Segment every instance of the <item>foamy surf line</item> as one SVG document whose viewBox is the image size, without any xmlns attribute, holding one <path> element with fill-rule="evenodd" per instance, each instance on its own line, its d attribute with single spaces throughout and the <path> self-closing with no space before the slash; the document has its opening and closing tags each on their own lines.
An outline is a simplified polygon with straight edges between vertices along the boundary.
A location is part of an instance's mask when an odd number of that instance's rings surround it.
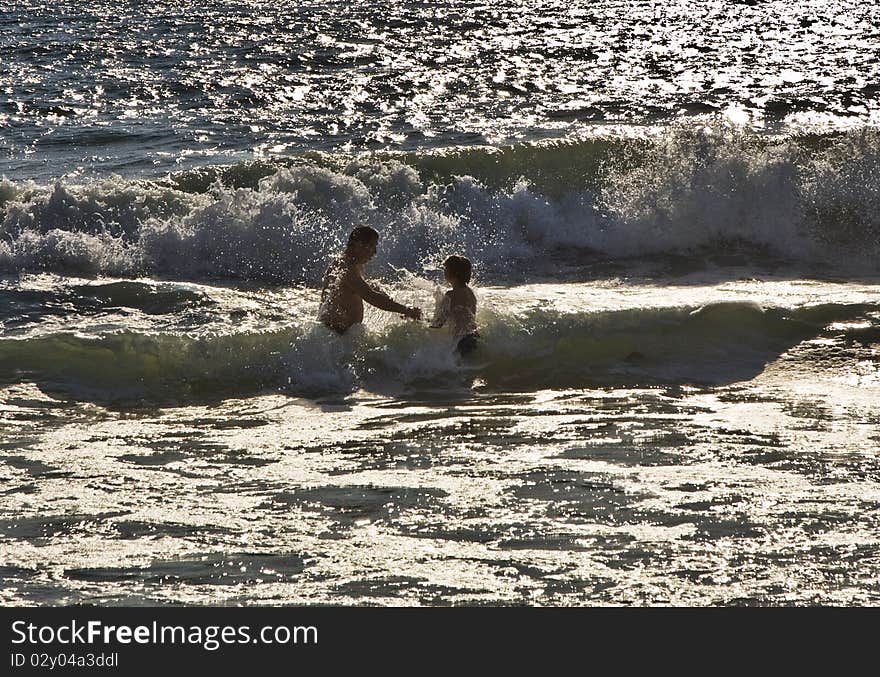
<svg viewBox="0 0 880 677">
<path fill-rule="evenodd" d="M 281 329 L 220 334 L 199 337 L 126 331 L 91 335 L 61 332 L 0 340 L 0 373 L 7 384 L 35 382 L 45 389 L 87 399 L 168 401 L 243 397 L 269 391 L 311 396 L 350 393 L 358 389 L 389 394 L 409 389 L 447 389 L 478 387 L 511 391 L 523 390 L 696 383 L 710 385 L 750 379 L 791 348 L 832 328 L 836 336 L 847 331 L 848 340 L 874 340 L 880 325 L 880 305 L 829 303 L 797 308 L 766 308 L 750 302 L 726 302 L 694 307 L 634 308 L 616 311 L 574 312 L 535 308 L 517 312 L 488 309 L 480 312 L 481 346 L 472 359 L 462 360 L 454 354 L 452 338 L 414 323 L 393 323 L 372 331 L 362 327 L 341 338 L 309 319 Z"/>
<path fill-rule="evenodd" d="M 275 164 L 247 164 L 188 173 L 161 180 L 126 180 L 115 177 L 78 184 L 62 181 L 49 185 L 4 180 L 0 185 L 0 270 L 12 274 L 41 271 L 80 275 L 153 276 L 192 280 L 226 278 L 261 281 L 314 283 L 353 225 L 368 224 L 382 232 L 382 246 L 373 267 L 379 272 L 401 267 L 420 274 L 454 251 L 466 252 L 486 274 L 503 269 L 507 261 L 537 261 L 561 252 L 619 258 L 714 253 L 746 248 L 793 262 L 822 262 L 841 272 L 873 270 L 880 236 L 880 133 L 870 128 L 822 137 L 773 139 L 722 126 L 670 128 L 655 138 L 582 141 L 535 146 L 471 149 L 440 154 L 310 155 Z"/>
</svg>

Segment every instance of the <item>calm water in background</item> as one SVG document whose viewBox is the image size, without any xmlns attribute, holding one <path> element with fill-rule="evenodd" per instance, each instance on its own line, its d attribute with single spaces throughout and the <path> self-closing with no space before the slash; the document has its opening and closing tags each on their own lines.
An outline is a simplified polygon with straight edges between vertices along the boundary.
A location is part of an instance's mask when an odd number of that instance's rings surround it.
<svg viewBox="0 0 880 677">
<path fill-rule="evenodd" d="M 784 121 L 827 129 L 878 122 L 880 59 L 876 50 L 880 12 L 873 3 L 849 2 L 672 3 L 658 2 L 261 2 L 44 2 L 24 0 L 0 5 L 0 31 L 4 173 L 9 177 L 52 179 L 65 174 L 151 176 L 176 169 L 259 158 L 284 158 L 303 150 L 423 149 L 568 136 L 610 123 L 649 125 L 688 115 L 719 112 L 767 126 Z"/>
<path fill-rule="evenodd" d="M 192 3 L 44 3 L 0 3 L 0 580 L 4 604 L 876 604 L 880 598 L 880 308 L 876 262 L 880 247 L 880 14 L 871 4 L 834 2 L 679 5 L 655 3 Z M 475 263 L 482 348 L 465 364 L 453 358 L 449 336 L 377 311 L 342 340 L 315 325 L 316 285 L 329 257 L 359 222 L 381 230 L 380 252 L 368 269 L 396 298 L 432 312 L 441 281 L 437 265 L 450 252 L 466 253 Z"/>
</svg>

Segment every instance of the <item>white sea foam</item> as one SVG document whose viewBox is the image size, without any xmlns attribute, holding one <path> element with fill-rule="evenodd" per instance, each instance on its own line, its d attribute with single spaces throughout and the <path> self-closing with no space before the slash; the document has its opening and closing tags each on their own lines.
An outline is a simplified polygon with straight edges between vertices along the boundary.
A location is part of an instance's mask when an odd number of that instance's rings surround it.
<svg viewBox="0 0 880 677">
<path fill-rule="evenodd" d="M 756 247 L 791 261 L 873 261 L 880 244 L 880 133 L 869 129 L 821 139 L 773 140 L 722 127 L 680 127 L 653 139 L 609 146 L 586 143 L 531 148 L 529 157 L 560 171 L 557 180 L 548 180 L 544 169 L 531 171 L 519 148 L 483 151 L 497 162 L 475 167 L 474 157 L 454 156 L 443 162 L 428 156 L 370 156 L 346 162 L 341 157 L 317 156 L 280 166 L 248 187 L 215 183 L 204 193 L 180 190 L 185 180 L 158 183 L 114 178 L 80 185 L 64 183 L 48 186 L 3 182 L 0 264 L 7 272 L 43 270 L 83 274 L 146 274 L 193 279 L 217 277 L 316 283 L 328 259 L 355 224 L 371 224 L 383 233 L 376 270 L 394 267 L 421 272 L 452 251 L 464 252 L 483 268 L 575 250 L 618 257 L 724 251 L 732 247 Z M 606 167 L 594 175 L 565 172 L 573 158 Z"/>
<path fill-rule="evenodd" d="M 300 395 L 345 394 L 361 388 L 386 394 L 413 387 L 444 388 L 465 386 L 478 377 L 485 385 L 506 390 L 667 383 L 723 383 L 751 378 L 786 350 L 808 338 L 819 336 L 827 325 L 871 317 L 877 306 L 838 304 L 800 308 L 765 308 L 749 302 L 726 302 L 697 307 L 637 307 L 618 311 L 564 312 L 549 308 L 512 309 L 486 306 L 477 314 L 481 337 L 476 353 L 463 360 L 455 353 L 453 337 L 419 323 L 390 321 L 357 327 L 341 337 L 310 319 L 300 319 L 280 328 L 194 336 L 178 333 L 155 334 L 132 331 L 105 333 L 91 337 L 63 332 L 0 340 L 0 372 L 53 389 L 101 399 L 138 398 L 163 401 L 179 399 L 246 395 L 274 389 Z M 867 329 L 856 322 L 853 336 Z M 876 331 L 873 319 L 867 331 Z"/>
</svg>

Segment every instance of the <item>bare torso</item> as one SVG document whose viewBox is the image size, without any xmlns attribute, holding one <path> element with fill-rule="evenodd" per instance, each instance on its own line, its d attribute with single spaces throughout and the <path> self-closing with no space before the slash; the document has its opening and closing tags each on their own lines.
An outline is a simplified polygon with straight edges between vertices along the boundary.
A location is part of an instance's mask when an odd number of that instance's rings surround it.
<svg viewBox="0 0 880 677">
<path fill-rule="evenodd" d="M 348 253 L 344 253 L 331 263 L 324 275 L 318 319 L 326 326 L 341 334 L 346 332 L 352 325 L 362 322 L 364 314 L 364 301 L 380 309 L 401 314 L 416 319 L 421 318 L 421 311 L 416 308 L 410 308 L 395 301 L 383 292 L 367 283 L 363 277 L 363 265 L 353 256 Z"/>
<path fill-rule="evenodd" d="M 468 286 L 454 287 L 445 294 L 437 310 L 432 326 L 438 327 L 447 324 L 454 335 L 463 336 L 477 332 L 476 319 L 476 298 L 472 290 Z"/>
<path fill-rule="evenodd" d="M 353 325 L 363 321 L 364 308 L 359 286 L 364 284 L 361 266 L 343 254 L 330 264 L 323 278 L 320 306 L 318 316 L 320 322 L 342 334 Z"/>
</svg>

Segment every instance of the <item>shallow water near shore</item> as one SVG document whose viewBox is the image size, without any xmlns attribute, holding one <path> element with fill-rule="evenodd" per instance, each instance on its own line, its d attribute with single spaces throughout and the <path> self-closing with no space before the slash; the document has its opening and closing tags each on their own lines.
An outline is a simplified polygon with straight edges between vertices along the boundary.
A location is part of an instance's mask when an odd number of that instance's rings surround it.
<svg viewBox="0 0 880 677">
<path fill-rule="evenodd" d="M 664 286 L 601 282 L 478 289 L 486 344 L 472 363 L 455 363 L 443 341 L 425 346 L 422 327 L 380 317 L 349 345 L 347 374 L 312 354 L 288 347 L 289 381 L 246 382 L 247 369 L 223 382 L 225 391 L 174 388 L 175 373 L 157 373 L 146 390 L 112 392 L 111 362 L 91 376 L 66 364 L 3 387 L 3 604 L 439 604 L 443 605 L 722 604 L 875 604 L 880 596 L 880 509 L 878 310 L 872 284 L 780 279 L 703 283 L 682 279 Z M 561 375 L 551 369 L 578 328 L 570 322 L 588 322 L 594 336 L 608 330 L 635 355 L 593 353 L 592 364 L 577 372 L 573 361 Z M 201 286 L 219 317 L 248 299 L 252 313 L 269 312 L 277 293 Z M 530 371 L 513 373 L 511 346 L 493 347 L 516 317 L 527 323 L 537 305 L 541 321 L 521 331 L 536 341 L 524 348 L 536 361 Z M 106 332 L 118 310 L 106 309 L 74 329 L 84 342 L 90 331 Z M 132 285 L 180 296 L 180 287 L 142 281 L 86 283 L 94 289 Z M 670 355 L 695 327 L 687 321 L 715 313 L 692 345 Z M 38 276 L 28 285 L 62 293 L 58 280 Z M 546 342 L 554 342 L 553 356 L 543 362 L 535 355 Z M 631 335 L 623 318 L 628 313 L 641 313 Z M 567 317 L 569 324 L 558 333 L 541 333 Z M 648 316 L 660 316 L 658 330 L 645 330 Z M 158 317 L 140 311 L 145 332 Z M 591 378 L 589 388 L 565 386 L 565 382 Z"/>
</svg>

